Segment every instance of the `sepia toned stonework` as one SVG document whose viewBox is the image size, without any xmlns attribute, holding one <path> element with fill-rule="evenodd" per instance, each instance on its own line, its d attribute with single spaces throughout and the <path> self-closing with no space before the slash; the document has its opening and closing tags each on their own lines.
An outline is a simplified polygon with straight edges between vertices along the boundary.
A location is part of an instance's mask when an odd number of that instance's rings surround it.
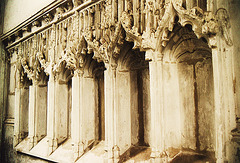
<svg viewBox="0 0 240 163">
<path fill-rule="evenodd" d="M 240 162 L 240 61 L 239 53 L 240 49 L 240 28 L 239 0 L 58 0 L 54 1 L 49 0 L 49 5 L 28 17 L 21 23 L 11 28 L 10 16 L 10 2 L 3 1 L 0 12 L 2 21 L 1 25 L 0 46 L 1 53 L 0 58 L 0 90 L 1 162 L 38 162 L 115 163 L 119 162 L 180 163 L 235 163 Z"/>
</svg>

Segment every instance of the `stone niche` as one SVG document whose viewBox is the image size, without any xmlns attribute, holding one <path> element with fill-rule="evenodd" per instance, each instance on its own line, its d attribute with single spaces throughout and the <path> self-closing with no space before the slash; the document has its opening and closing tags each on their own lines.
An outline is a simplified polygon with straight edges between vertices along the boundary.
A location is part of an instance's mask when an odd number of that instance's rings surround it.
<svg viewBox="0 0 240 163">
<path fill-rule="evenodd" d="M 115 131 L 116 135 L 115 136 L 116 144 L 120 151 L 120 160 L 124 161 L 134 149 L 134 147 L 139 146 L 148 146 L 150 143 L 150 112 L 149 73 L 148 62 L 144 60 L 145 55 L 141 52 L 132 50 L 132 43 L 125 43 L 125 48 L 121 49 L 121 51 L 117 60 L 116 77 L 116 92 L 113 97 L 116 103 L 114 110 L 116 111 L 114 119 Z"/>
<path fill-rule="evenodd" d="M 31 83 L 30 79 L 29 81 L 26 74 L 21 74 L 21 78 L 20 75 L 20 73 L 17 73 L 17 86 L 15 89 L 15 112 L 14 110 L 15 117 L 14 121 L 15 125 L 14 132 L 14 146 L 15 146 L 24 139 L 28 136 L 28 130 L 29 110 L 29 86 Z"/>
<path fill-rule="evenodd" d="M 46 136 L 47 132 L 47 93 L 48 87 L 47 89 L 48 76 L 44 73 L 46 72 L 41 71 L 39 74 L 39 78 L 37 82 L 36 80 L 35 83 L 29 86 L 29 132 L 28 136 L 29 140 L 29 149 L 33 148 L 40 140 Z"/>
<path fill-rule="evenodd" d="M 215 136 L 214 123 L 215 118 L 214 105 L 213 82 L 213 77 L 212 58 L 211 49 L 209 49 L 207 44 L 203 39 L 198 39 L 193 33 L 190 27 L 180 27 L 176 26 L 174 29 L 174 33 L 164 51 L 163 65 L 164 85 L 164 125 L 164 143 L 166 144 L 165 148 L 169 153 L 171 159 L 177 152 L 175 151 L 187 151 L 203 153 L 208 155 L 215 151 L 215 144 L 214 140 Z M 192 155 L 198 155 L 197 153 Z"/>
</svg>

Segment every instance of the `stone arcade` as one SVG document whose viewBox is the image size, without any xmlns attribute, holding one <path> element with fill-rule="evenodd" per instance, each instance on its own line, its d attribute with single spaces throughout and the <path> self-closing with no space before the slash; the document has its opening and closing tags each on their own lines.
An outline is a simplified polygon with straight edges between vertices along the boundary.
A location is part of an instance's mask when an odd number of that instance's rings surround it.
<svg viewBox="0 0 240 163">
<path fill-rule="evenodd" d="M 1 157 L 2 161 L 11 162 L 108 162 L 153 162 L 157 163 L 166 162 L 206 162 L 229 163 L 240 162 L 240 87 L 239 55 L 240 27 L 239 0 L 101 0 L 55 0 L 42 10 L 7 32 L 2 32 L 1 39 L 0 91 Z M 1 10 L 5 9 L 3 4 Z"/>
</svg>

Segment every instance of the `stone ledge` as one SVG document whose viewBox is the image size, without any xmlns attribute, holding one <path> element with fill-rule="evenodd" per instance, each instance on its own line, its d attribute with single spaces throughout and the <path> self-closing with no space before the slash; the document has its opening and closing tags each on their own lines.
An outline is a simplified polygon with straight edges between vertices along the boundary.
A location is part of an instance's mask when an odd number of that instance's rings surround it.
<svg viewBox="0 0 240 163">
<path fill-rule="evenodd" d="M 26 138 L 16 146 L 15 149 L 17 152 L 31 156 L 37 158 L 48 161 L 53 162 L 59 162 L 55 160 L 45 156 L 41 155 L 38 154 L 34 152 L 28 151 L 27 146 L 28 148 L 28 138 Z"/>
<path fill-rule="evenodd" d="M 65 141 L 60 145 L 58 147 L 52 154 L 48 156 L 47 154 L 48 148 L 48 144 L 46 136 L 45 138 L 44 138 L 38 142 L 39 143 L 30 150 L 28 150 L 29 139 L 27 138 L 26 138 L 18 144 L 15 148 L 16 151 L 20 153 L 21 153 L 34 157 L 44 160 L 52 162 L 75 162 L 74 159 L 74 153 L 72 149 L 72 142 L 71 138 L 70 138 Z M 98 154 L 104 154 L 104 141 L 101 141 L 101 142 L 97 144 L 91 149 L 90 150 L 91 147 L 85 151 L 84 153 L 76 162 L 83 162 L 90 156 L 95 156 L 99 158 L 97 159 L 101 158 L 102 161 L 104 156 L 104 155 L 99 156 L 101 155 Z M 92 145 L 95 143 L 91 144 Z M 97 150 L 97 155 L 96 153 Z"/>
</svg>

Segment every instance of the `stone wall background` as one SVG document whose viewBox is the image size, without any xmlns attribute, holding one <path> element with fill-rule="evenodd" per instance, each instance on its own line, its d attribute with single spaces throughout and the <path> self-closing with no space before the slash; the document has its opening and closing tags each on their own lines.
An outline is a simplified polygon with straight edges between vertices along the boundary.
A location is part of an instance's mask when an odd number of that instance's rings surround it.
<svg viewBox="0 0 240 163">
<path fill-rule="evenodd" d="M 5 33 L 7 32 L 21 23 L 26 20 L 34 14 L 38 12 L 46 6 L 52 2 L 57 1 L 55 0 L 6 0 L 5 5 L 4 22 L 4 26 L 3 33 Z M 3 0 L 1 0 L 1 4 L 3 4 Z"/>
</svg>

